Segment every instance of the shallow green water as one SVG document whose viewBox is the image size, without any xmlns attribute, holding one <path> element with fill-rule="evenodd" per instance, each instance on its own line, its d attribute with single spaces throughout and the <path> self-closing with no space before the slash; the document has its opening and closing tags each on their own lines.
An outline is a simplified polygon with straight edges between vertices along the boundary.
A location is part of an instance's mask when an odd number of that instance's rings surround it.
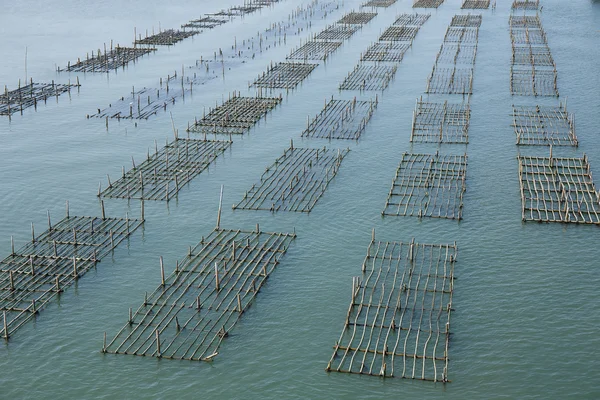
<svg viewBox="0 0 600 400">
<path fill-rule="evenodd" d="M 597 227 L 521 222 L 515 139 L 510 124 L 511 104 L 537 104 L 534 98 L 509 96 L 510 41 L 508 30 L 509 2 L 499 2 L 497 11 L 484 10 L 475 71 L 469 146 L 445 146 L 443 151 L 469 154 L 464 215 L 462 222 L 411 218 L 381 218 L 381 212 L 401 155 L 404 151 L 435 151 L 436 147 L 409 145 L 410 129 L 415 99 L 422 94 L 450 18 L 460 11 L 460 0 L 447 0 L 423 26 L 388 90 L 379 95 L 380 104 L 359 143 L 331 143 L 351 149 L 334 181 L 310 215 L 224 210 L 222 222 L 224 228 L 252 228 L 257 222 L 268 231 L 297 231 L 298 237 L 254 303 L 222 345 L 219 356 L 210 364 L 101 354 L 103 332 L 114 335 L 126 321 L 129 307 L 136 307 L 160 282 L 158 257 L 162 255 L 170 267 L 215 226 L 220 186 L 225 185 L 224 205 L 234 204 L 289 144 L 326 145 L 326 141 L 300 139 L 307 115 L 317 114 L 362 53 L 401 12 L 412 12 L 409 0 L 399 0 L 350 39 L 294 91 L 284 96 L 283 104 L 233 146 L 209 171 L 198 176 L 171 203 L 147 202 L 145 227 L 77 283 L 0 348 L 0 398 L 388 398 L 396 395 L 417 398 L 598 398 L 600 373 L 599 294 Z M 0 123 L 0 254 L 9 255 L 11 234 L 19 247 L 29 239 L 29 222 L 45 227 L 47 209 L 58 219 L 63 214 L 65 199 L 70 201 L 72 214 L 98 215 L 97 187 L 107 174 L 117 177 L 133 156 L 140 161 L 154 142 L 172 136 L 169 113 L 139 123 L 111 121 L 107 132 L 103 121 L 84 118 L 130 92 L 131 87 L 154 86 L 159 78 L 233 43 L 233 39 L 251 36 L 272 22 L 283 20 L 300 1 L 289 0 L 161 51 L 115 74 L 80 74 L 81 92 Z M 451 385 L 324 372 L 345 317 L 353 275 L 358 275 L 373 227 L 379 239 L 436 243 L 458 242 L 458 249 L 449 372 Z M 0 21 L 1 82 L 13 87 L 24 74 L 24 52 L 28 48 L 28 74 L 39 81 L 68 80 L 68 74 L 55 74 L 55 69 L 114 38 L 115 42 L 130 43 L 134 28 L 171 27 L 226 6 L 214 0 L 189 4 L 175 0 L 165 3 L 154 1 L 73 3 L 23 1 L 5 6 Z M 584 0 L 566 3 L 555 0 L 543 0 L 542 20 L 558 70 L 560 93 L 576 116 L 580 148 L 555 150 L 558 155 L 588 155 L 595 175 L 600 176 L 600 139 L 598 132 L 600 4 Z M 212 82 L 172 108 L 175 125 L 181 128 L 234 89 L 249 94 L 248 83 L 272 61 L 282 60 L 300 40 L 300 36 Z M 138 214 L 138 202 L 106 201 L 109 215 Z M 312 26 L 315 33 L 361 2 L 347 0 L 343 8 Z M 547 149 L 531 149 L 522 153 L 544 155 Z M 555 99 L 537 99 L 539 104 L 557 104 Z"/>
</svg>

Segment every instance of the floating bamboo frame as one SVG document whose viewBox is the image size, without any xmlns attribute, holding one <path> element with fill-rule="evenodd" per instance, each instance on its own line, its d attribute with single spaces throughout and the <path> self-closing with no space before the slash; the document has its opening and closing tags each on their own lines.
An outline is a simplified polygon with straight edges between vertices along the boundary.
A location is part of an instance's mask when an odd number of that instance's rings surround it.
<svg viewBox="0 0 600 400">
<path fill-rule="evenodd" d="M 542 29 L 542 25 L 538 15 L 532 16 L 525 16 L 511 15 L 509 18 L 509 24 L 511 29 L 515 28 L 530 29 Z"/>
<path fill-rule="evenodd" d="M 25 108 L 33 107 L 37 110 L 38 101 L 46 103 L 49 98 L 55 97 L 57 101 L 60 94 L 70 92 L 72 88 L 80 88 L 78 79 L 76 84 L 55 84 L 53 80 L 51 84 L 39 83 L 34 83 L 32 78 L 29 83 L 21 87 L 20 80 L 18 88 L 11 91 L 5 86 L 4 94 L 0 94 L 0 115 L 10 116 L 15 113 L 19 112 L 22 114 Z"/>
<path fill-rule="evenodd" d="M 439 68 L 436 63 L 433 68 L 433 70 L 428 79 L 427 85 L 425 93 L 432 94 L 457 94 L 468 95 L 472 94 L 473 78 L 473 68 L 458 68 L 455 66 L 452 68 Z"/>
<path fill-rule="evenodd" d="M 559 97 L 557 85 L 557 72 L 555 67 L 552 69 L 543 69 L 533 66 L 529 67 L 521 66 L 517 69 L 511 66 L 510 84 L 511 94 L 514 95 L 537 96 L 548 96 Z"/>
<path fill-rule="evenodd" d="M 226 19 L 221 18 L 217 18 L 210 16 L 206 16 L 201 18 L 189 21 L 188 23 L 181 25 L 181 28 L 186 29 L 211 29 L 226 23 L 229 21 Z M 251 11 L 252 12 L 259 9 L 258 7 Z"/>
<path fill-rule="evenodd" d="M 468 144 L 468 133 L 470 121 L 470 108 L 469 104 L 450 104 L 446 101 L 442 103 L 425 102 L 421 99 L 417 99 L 415 109 L 413 113 L 413 120 L 410 141 L 420 143 L 455 143 Z"/>
<path fill-rule="evenodd" d="M 463 27 L 451 26 L 447 28 L 447 30 L 444 39 L 444 43 L 478 44 L 478 38 L 479 28 L 475 27 Z"/>
<path fill-rule="evenodd" d="M 209 110 L 209 113 L 204 115 L 201 120 L 196 120 L 193 125 L 187 127 L 188 132 L 209 134 L 244 134 L 260 120 L 264 117 L 282 101 L 282 97 L 242 97 L 234 93 L 234 96 L 220 106 Z"/>
<path fill-rule="evenodd" d="M 514 0 L 511 8 L 514 10 L 534 10 L 534 11 L 539 9 L 539 0 Z"/>
<path fill-rule="evenodd" d="M 510 29 L 511 41 L 513 46 L 520 45 L 543 45 L 547 44 L 547 40 L 545 32 L 543 29 Z"/>
<path fill-rule="evenodd" d="M 123 167 L 122 178 L 112 183 L 108 176 L 108 187 L 103 191 L 99 190 L 99 197 L 168 201 L 180 191 L 183 186 L 205 170 L 231 145 L 231 141 L 219 141 L 188 139 L 177 138 L 160 150 L 156 147 L 154 155 L 148 154 L 147 159 L 137 167 L 132 159 L 133 167 L 126 174 Z"/>
<path fill-rule="evenodd" d="M 394 216 L 410 216 L 454 219 L 462 220 L 463 196 L 466 189 L 466 176 L 467 156 L 449 155 L 442 155 L 412 154 L 404 153 L 394 179 L 382 214 Z"/>
<path fill-rule="evenodd" d="M 420 27 L 408 26 L 400 26 L 392 25 L 386 29 L 380 37 L 378 41 L 402 41 L 411 42 L 416 36 Z"/>
<path fill-rule="evenodd" d="M 215 229 L 207 238 L 200 241 L 176 267 L 174 272 L 165 279 L 161 258 L 161 283 L 153 293 L 145 297 L 144 301 L 134 313 L 130 310 L 128 321 L 109 343 L 105 341 L 102 351 L 108 353 L 197 361 L 212 361 L 217 354 L 222 342 L 234 328 L 237 322 L 251 305 L 260 290 L 285 254 L 296 234 L 259 232 L 257 224 L 257 231 Z"/>
<path fill-rule="evenodd" d="M 537 46 L 530 46 L 513 46 L 512 53 L 512 59 L 511 61 L 512 65 L 529 65 L 547 67 L 556 67 L 550 50 L 547 45 Z"/>
<path fill-rule="evenodd" d="M 305 63 L 278 63 L 268 69 L 267 72 L 258 77 L 253 84 L 253 86 L 267 88 L 293 89 L 306 78 L 319 64 Z"/>
<path fill-rule="evenodd" d="M 477 51 L 477 45 L 463 45 L 459 43 L 443 43 L 441 46 L 436 58 L 436 64 L 450 64 L 457 65 L 461 64 L 468 65 L 474 65 L 475 63 Z"/>
<path fill-rule="evenodd" d="M 4 324 L 0 328 L 0 335 L 8 340 L 17 330 L 41 311 L 47 303 L 75 282 L 126 239 L 142 224 L 143 220 L 112 218 L 106 218 L 102 207 L 103 217 L 85 217 L 69 216 L 67 203 L 67 216 L 55 225 L 52 224 L 48 214 L 49 229 L 36 238 L 32 223 L 32 241 L 15 252 L 13 242 L 11 255 L 0 261 L 0 310 L 3 314 Z"/>
<path fill-rule="evenodd" d="M 339 139 L 358 140 L 365 128 L 377 106 L 377 101 L 335 100 L 332 98 L 325 106 L 323 110 L 308 124 L 307 128 L 302 134 L 303 137 L 308 137 L 330 139 Z"/>
<path fill-rule="evenodd" d="M 591 224 L 600 224 L 600 194 L 596 191 L 587 157 L 584 153 L 583 158 L 558 158 L 552 156 L 552 147 L 550 147 L 550 157 L 518 156 L 519 174 L 522 205 L 522 221 L 555 222 Z"/>
<path fill-rule="evenodd" d="M 363 25 L 369 23 L 373 18 L 377 16 L 377 12 L 356 12 L 352 11 L 343 16 L 340 20 L 337 21 L 338 24 L 354 24 Z"/>
<path fill-rule="evenodd" d="M 330 54 L 339 48 L 342 43 L 335 41 L 309 41 L 297 49 L 291 52 L 291 54 L 285 58 L 291 60 L 326 60 Z"/>
<path fill-rule="evenodd" d="M 450 26 L 457 27 L 465 27 L 463 28 L 475 27 L 479 28 L 482 23 L 482 14 L 458 14 L 452 17 Z"/>
<path fill-rule="evenodd" d="M 411 47 L 411 43 L 385 42 L 376 42 L 368 48 L 366 52 L 362 54 L 360 60 L 363 61 L 386 62 L 401 62 L 405 53 Z"/>
<path fill-rule="evenodd" d="M 200 32 L 195 30 L 181 31 L 172 29 L 168 29 L 155 34 L 153 34 L 150 36 L 146 35 L 146 37 L 135 40 L 134 45 L 169 46 L 173 45 L 187 38 L 191 37 L 200 33 Z"/>
<path fill-rule="evenodd" d="M 568 112 L 565 105 L 561 103 L 558 107 L 530 106 L 517 106 L 513 105 L 513 127 L 517 138 L 516 145 L 567 146 L 578 146 L 578 140 L 575 133 L 575 126 L 574 115 Z"/>
<path fill-rule="evenodd" d="M 412 8 L 438 8 L 444 1 L 445 0 L 414 0 Z"/>
<path fill-rule="evenodd" d="M 385 90 L 395 75 L 397 68 L 396 64 L 392 66 L 384 65 L 370 65 L 358 64 L 353 71 L 349 73 L 339 87 L 340 90 L 357 90 L 366 91 Z"/>
<path fill-rule="evenodd" d="M 454 267 L 458 252 L 456 244 L 419 244 L 413 239 L 410 243 L 377 241 L 373 238 L 367 250 L 367 255 L 362 266 L 362 276 L 353 277 L 351 301 L 341 335 L 334 347 L 334 352 L 326 368 L 330 371 L 424 380 L 448 383 L 450 321 L 454 283 Z"/>
<path fill-rule="evenodd" d="M 351 38 L 354 33 L 361 29 L 361 25 L 353 24 L 335 24 L 328 27 L 315 36 L 315 40 L 334 41 L 342 41 Z"/>
<path fill-rule="evenodd" d="M 397 2 L 397 0 L 371 0 L 361 5 L 363 6 L 360 7 L 381 7 L 385 8 L 389 7 Z"/>
<path fill-rule="evenodd" d="M 406 13 L 398 16 L 396 20 L 393 25 L 400 26 L 422 26 L 429 19 L 431 15 L 430 13 L 424 14 L 417 14 L 419 13 L 411 14 Z"/>
<path fill-rule="evenodd" d="M 336 175 L 343 159 L 350 149 L 336 151 L 324 148 L 320 149 L 306 148 L 295 148 L 292 144 L 262 175 L 258 184 L 252 186 L 250 190 L 245 193 L 243 199 L 237 205 L 233 205 L 233 209 L 243 209 L 277 211 L 310 212 L 324 193 L 330 182 Z"/>
<path fill-rule="evenodd" d="M 490 0 L 464 0 L 462 5 L 461 8 L 464 9 L 488 9 L 490 5 Z"/>
<path fill-rule="evenodd" d="M 73 64 L 69 63 L 65 69 L 58 69 L 59 72 L 63 71 L 76 72 L 109 72 L 125 66 L 130 62 L 135 62 L 138 58 L 156 51 L 156 48 L 144 47 L 137 47 L 131 48 L 118 46 L 108 51 L 105 48 L 104 55 L 99 49 L 96 54 L 93 51 L 90 59 L 89 54 L 84 61 L 78 59 L 77 63 Z"/>
</svg>

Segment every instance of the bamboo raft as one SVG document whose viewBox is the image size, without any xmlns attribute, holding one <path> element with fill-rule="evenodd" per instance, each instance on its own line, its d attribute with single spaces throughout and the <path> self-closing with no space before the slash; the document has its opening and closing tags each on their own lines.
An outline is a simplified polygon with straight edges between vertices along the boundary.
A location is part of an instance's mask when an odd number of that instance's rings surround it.
<svg viewBox="0 0 600 400">
<path fill-rule="evenodd" d="M 437 55 L 435 63 L 438 64 L 467 65 L 474 65 L 475 63 L 477 51 L 477 45 L 463 45 L 459 43 L 443 43 Z"/>
<path fill-rule="evenodd" d="M 513 127 L 517 138 L 516 145 L 561 146 L 578 146 L 578 140 L 575 133 L 575 124 L 574 115 L 568 112 L 565 105 L 561 103 L 558 107 L 530 106 L 517 106 L 513 105 Z"/>
<path fill-rule="evenodd" d="M 87 55 L 85 60 L 78 59 L 77 63 L 73 64 L 69 62 L 66 68 L 62 69 L 58 68 L 58 72 L 66 71 L 73 72 L 109 72 L 125 66 L 130 62 L 135 62 L 138 58 L 156 51 L 156 48 L 144 47 L 137 47 L 131 48 L 117 46 L 113 49 L 112 47 L 108 52 L 105 46 L 103 55 L 100 49 L 96 53 L 92 52 L 92 56 Z"/>
<path fill-rule="evenodd" d="M 361 7 L 379 7 L 386 8 L 391 6 L 397 2 L 397 0 L 371 0 L 361 5 Z"/>
<path fill-rule="evenodd" d="M 547 45 L 547 40 L 545 32 L 543 29 L 529 29 L 510 29 L 511 41 L 514 47 L 520 45 L 530 46 L 533 45 Z"/>
<path fill-rule="evenodd" d="M 429 76 L 425 93 L 430 94 L 455 94 L 468 95 L 472 94 L 473 78 L 473 67 L 465 68 L 459 68 L 455 66 L 451 68 L 438 67 L 436 63 L 433 68 L 432 72 Z"/>
<path fill-rule="evenodd" d="M 555 66 L 551 69 L 543 69 L 535 66 L 515 68 L 511 65 L 510 85 L 511 95 L 538 96 L 546 96 L 559 97 L 557 85 L 557 72 Z"/>
<path fill-rule="evenodd" d="M 479 28 L 482 23 L 482 14 L 468 14 L 466 15 L 462 14 L 458 14 L 452 17 L 450 26 L 457 27 L 461 27 L 465 28 L 474 27 Z"/>
<path fill-rule="evenodd" d="M 307 137 L 329 139 L 337 139 L 358 140 L 365 128 L 376 108 L 378 103 L 377 100 L 373 101 L 369 101 L 345 100 L 335 100 L 332 98 L 315 118 L 309 122 L 307 128 L 302 132 L 302 137 Z"/>
<path fill-rule="evenodd" d="M 442 4 L 443 4 L 444 0 L 414 0 L 412 7 L 415 8 L 436 8 L 436 9 Z"/>
<path fill-rule="evenodd" d="M 385 377 L 396 377 L 449 383 L 448 375 L 450 328 L 454 282 L 454 267 L 458 251 L 456 244 L 417 244 L 414 239 L 409 243 L 375 241 L 374 234 L 362 266 L 362 275 L 353 277 L 351 300 L 342 332 L 334 347 L 334 352 L 325 370 Z"/>
<path fill-rule="evenodd" d="M 220 106 L 210 109 L 208 114 L 205 113 L 201 119 L 194 122 L 192 126 L 188 125 L 187 132 L 210 134 L 243 134 L 249 131 L 259 120 L 263 118 L 282 101 L 282 97 L 242 97 L 238 94 L 234 94 L 232 97 Z"/>
<path fill-rule="evenodd" d="M 531 10 L 535 11 L 539 9 L 539 0 L 514 0 L 511 6 L 512 10 Z"/>
<path fill-rule="evenodd" d="M 429 19 L 431 15 L 430 13 L 424 14 L 417 14 L 419 13 L 411 14 L 406 13 L 398 16 L 393 25 L 398 26 L 422 26 Z"/>
<path fill-rule="evenodd" d="M 356 12 L 352 11 L 343 16 L 340 20 L 337 21 L 338 24 L 352 24 L 363 25 L 368 23 L 378 14 L 375 12 Z"/>
<path fill-rule="evenodd" d="M 105 217 L 103 204 L 101 217 L 84 217 L 70 216 L 67 202 L 67 215 L 54 226 L 48 213 L 48 230 L 36 237 L 32 223 L 32 241 L 16 251 L 11 237 L 11 254 L 0 262 L 0 309 L 3 315 L 3 324 L 0 328 L 0 335 L 7 340 L 28 321 L 36 316 L 50 300 L 59 295 L 116 248 L 120 243 L 128 238 L 143 222 L 143 214 L 142 220 L 114 218 Z"/>
<path fill-rule="evenodd" d="M 411 47 L 411 43 L 385 42 L 376 42 L 367 49 L 366 52 L 361 55 L 360 61 L 387 62 L 395 62 L 400 63 L 402 60 L 405 53 Z"/>
<path fill-rule="evenodd" d="M 471 44 L 476 45 L 478 42 L 479 27 L 468 27 L 448 26 L 444 39 L 444 43 L 448 43 Z"/>
<path fill-rule="evenodd" d="M 513 46 L 512 53 L 512 59 L 511 61 L 512 65 L 530 65 L 538 67 L 556 67 L 550 50 L 547 45 L 539 46 L 533 46 L 529 45 L 527 46 Z"/>
<path fill-rule="evenodd" d="M 155 34 L 154 33 L 149 37 L 146 33 L 146 37 L 137 39 L 135 40 L 134 45 L 166 46 L 170 46 L 175 44 L 185 39 L 196 35 L 200 33 L 199 31 L 195 30 L 181 31 L 172 29 L 168 29 Z"/>
<path fill-rule="evenodd" d="M 390 82 L 394 77 L 397 69 L 396 65 L 391 66 L 385 65 L 370 65 L 358 64 L 353 71 L 349 73 L 339 87 L 340 90 L 353 90 L 368 91 L 385 90 L 388 86 Z"/>
<path fill-rule="evenodd" d="M 300 47 L 292 51 L 290 55 L 285 58 L 289 60 L 321 60 L 323 61 L 327 59 L 329 55 L 340 47 L 342 43 L 335 41 L 309 41 Z"/>
<path fill-rule="evenodd" d="M 308 63 L 278 63 L 272 66 L 264 73 L 255 80 L 252 86 L 266 88 L 294 89 L 296 86 L 309 76 L 312 71 L 318 66 L 318 64 Z"/>
<path fill-rule="evenodd" d="M 526 29 L 542 29 L 542 25 L 538 15 L 532 16 L 523 16 L 511 15 L 509 18 L 509 25 L 511 29 L 515 28 Z"/>
<path fill-rule="evenodd" d="M 23 115 L 23 110 L 32 107 L 37 110 L 38 101 L 46 104 L 48 99 L 55 97 L 57 102 L 60 94 L 69 93 L 73 87 L 79 90 L 80 86 L 78 78 L 76 84 L 56 84 L 53 80 L 51 84 L 41 83 L 35 83 L 30 78 L 30 83 L 22 86 L 19 80 L 18 88 L 10 91 L 5 85 L 4 93 L 0 95 L 0 115 L 7 115 L 10 120 L 11 115 L 19 112 Z"/>
<path fill-rule="evenodd" d="M 470 108 L 469 104 L 450 104 L 446 101 L 442 103 L 424 102 L 422 98 L 417 99 L 415 109 L 413 113 L 413 118 L 410 141 L 418 143 L 453 143 L 468 144 L 468 133 L 470 121 Z"/>
<path fill-rule="evenodd" d="M 165 278 L 163 262 L 160 258 L 161 283 L 151 295 L 146 295 L 143 302 L 135 312 L 130 309 L 127 322 L 111 341 L 107 343 L 105 334 L 102 352 L 182 360 L 211 361 L 217 356 L 221 343 L 233 330 L 237 322 L 249 307 L 286 252 L 296 234 L 260 232 L 258 225 L 256 231 L 227 230 L 217 227 L 207 238 L 203 238 L 195 247 L 191 247 L 186 257 L 176 264 L 174 272 Z"/>
<path fill-rule="evenodd" d="M 323 30 L 315 36 L 315 40 L 334 41 L 341 41 L 346 40 L 352 37 L 362 26 L 355 24 L 336 24 L 329 26 Z"/>
<path fill-rule="evenodd" d="M 588 224 L 600 224 L 600 195 L 595 188 L 589 163 L 586 154 L 581 158 L 561 158 L 553 157 L 551 145 L 549 157 L 518 156 L 520 186 L 522 205 L 522 221 L 575 223 Z"/>
<path fill-rule="evenodd" d="M 462 5 L 461 8 L 464 9 L 488 9 L 490 5 L 490 0 L 464 0 Z"/>
<path fill-rule="evenodd" d="M 399 216 L 410 216 L 455 219 L 462 220 L 463 196 L 466 189 L 466 176 L 467 156 L 443 155 L 412 154 L 404 153 L 391 187 L 382 215 Z"/>
<path fill-rule="evenodd" d="M 98 197 L 169 201 L 189 182 L 208 168 L 222 154 L 230 147 L 232 141 L 218 141 L 176 138 L 173 142 L 169 143 L 160 151 L 155 143 L 155 152 L 151 155 L 149 151 L 146 159 L 138 167 L 132 157 L 132 168 L 126 172 L 123 166 L 121 178 L 114 182 L 107 175 L 108 185 L 103 191 L 99 186 Z"/>
<path fill-rule="evenodd" d="M 349 149 L 336 151 L 324 148 L 320 149 L 304 148 L 295 148 L 292 143 L 291 147 L 285 150 L 284 154 L 275 161 L 262 175 L 259 183 L 252 186 L 250 190 L 245 193 L 243 199 L 237 204 L 233 204 L 233 209 L 262 210 L 267 210 L 272 212 L 283 211 L 304 212 L 309 213 L 323 195 L 331 181 L 336 175 L 343 159 L 348 154 Z"/>
<path fill-rule="evenodd" d="M 419 30 L 419 27 L 413 26 L 400 26 L 392 25 L 386 29 L 380 37 L 378 41 L 402 41 L 411 42 L 416 36 Z"/>
<path fill-rule="evenodd" d="M 212 29 L 216 27 L 224 24 L 228 22 L 229 19 L 217 18 L 210 16 L 206 16 L 204 17 L 192 20 L 185 24 L 181 25 L 181 28 L 186 29 L 198 30 L 201 29 Z"/>
</svg>

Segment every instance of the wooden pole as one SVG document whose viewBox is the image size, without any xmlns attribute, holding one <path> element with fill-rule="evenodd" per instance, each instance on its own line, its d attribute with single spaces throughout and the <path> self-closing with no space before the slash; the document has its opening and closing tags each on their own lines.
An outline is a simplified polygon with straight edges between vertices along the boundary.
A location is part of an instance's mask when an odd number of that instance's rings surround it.
<svg viewBox="0 0 600 400">
<path fill-rule="evenodd" d="M 216 230 L 219 230 L 220 228 L 221 214 L 222 208 L 223 190 L 224 185 L 221 185 L 220 196 L 218 212 L 217 221 Z"/>
<path fill-rule="evenodd" d="M 164 270 L 163 257 L 161 256 L 159 257 L 160 263 L 161 280 L 161 284 L 164 288 L 165 284 L 165 277 Z"/>
</svg>

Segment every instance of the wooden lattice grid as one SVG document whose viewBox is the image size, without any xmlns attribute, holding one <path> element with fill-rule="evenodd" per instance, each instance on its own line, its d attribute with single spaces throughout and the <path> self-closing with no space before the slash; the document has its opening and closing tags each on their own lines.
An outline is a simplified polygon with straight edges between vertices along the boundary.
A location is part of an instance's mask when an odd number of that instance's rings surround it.
<svg viewBox="0 0 600 400">
<path fill-rule="evenodd" d="M 557 222 L 591 224 L 600 224 L 600 195 L 595 188 L 589 163 L 586 154 L 581 158 L 554 158 L 550 147 L 550 157 L 518 156 L 520 185 L 522 204 L 522 221 Z"/>
<path fill-rule="evenodd" d="M 514 11 L 516 9 L 525 10 L 534 10 L 534 11 L 539 9 L 539 0 L 514 0 L 511 7 Z"/>
<path fill-rule="evenodd" d="M 401 62 L 405 53 L 411 47 L 411 43 L 385 42 L 376 42 L 367 49 L 365 53 L 362 54 L 360 60 L 363 61 L 386 62 Z"/>
<path fill-rule="evenodd" d="M 556 69 L 544 69 L 532 66 L 531 67 L 519 66 L 519 68 L 515 68 L 511 66 L 510 87 L 512 95 L 539 96 L 548 96 L 559 97 L 557 85 L 557 74 Z"/>
<path fill-rule="evenodd" d="M 335 24 L 328 27 L 315 36 L 315 40 L 333 41 L 331 40 L 340 41 L 346 40 L 348 39 L 361 28 L 361 25 L 351 24 Z"/>
<path fill-rule="evenodd" d="M 463 196 L 466 189 L 466 177 L 467 155 L 414 154 L 404 153 L 394 179 L 382 214 L 394 216 L 410 216 L 454 219 L 462 220 Z"/>
<path fill-rule="evenodd" d="M 339 87 L 340 90 L 361 90 L 374 91 L 379 90 L 383 91 L 387 88 L 390 82 L 394 78 L 397 68 L 396 64 L 392 66 L 386 65 L 366 65 L 361 63 L 356 66 L 353 71 L 349 73 Z"/>
<path fill-rule="evenodd" d="M 293 89 L 300 83 L 309 76 L 312 71 L 318 66 L 318 64 L 308 63 L 278 63 L 270 67 L 267 71 L 257 78 L 252 86 L 268 88 Z"/>
<path fill-rule="evenodd" d="M 578 140 L 575 133 L 575 126 L 574 115 L 568 112 L 565 105 L 561 103 L 558 107 L 532 106 L 517 106 L 513 105 L 513 126 L 516 136 L 516 145 L 569 146 L 578 146 Z"/>
<path fill-rule="evenodd" d="M 452 68 L 441 68 L 434 64 L 433 70 L 428 79 L 427 86 L 425 93 L 444 94 L 460 94 L 465 95 L 472 94 L 473 78 L 473 67 L 463 68 L 454 67 Z"/>
<path fill-rule="evenodd" d="M 389 7 L 397 2 L 397 0 L 371 0 L 361 5 L 363 6 L 360 7 L 382 7 L 386 8 Z"/>
<path fill-rule="evenodd" d="M 343 16 L 340 20 L 337 21 L 338 24 L 354 24 L 363 25 L 368 23 L 377 16 L 377 12 L 356 12 L 352 11 Z"/>
<path fill-rule="evenodd" d="M 479 28 L 475 27 L 461 27 L 452 26 L 448 27 L 444 39 L 444 43 L 476 44 L 478 43 L 478 38 Z"/>
<path fill-rule="evenodd" d="M 348 153 L 350 149 L 340 150 L 305 148 L 295 148 L 292 143 L 290 148 L 286 149 L 283 155 L 276 160 L 262 175 L 258 184 L 254 184 L 239 203 L 233 206 L 234 209 L 240 209 L 277 211 L 310 212 L 325 192 L 330 182 L 336 175 L 343 159 Z"/>
<path fill-rule="evenodd" d="M 542 29 L 541 21 L 538 15 L 533 16 L 529 16 L 523 15 L 522 16 L 516 15 L 511 15 L 509 18 L 509 24 L 511 29 L 517 28 L 530 29 Z"/>
<path fill-rule="evenodd" d="M 48 214 L 48 230 L 36 237 L 32 223 L 32 241 L 15 251 L 13 241 L 11 254 L 0 262 L 0 309 L 3 319 L 3 324 L 0 328 L 0 336 L 7 339 L 28 321 L 36 316 L 48 302 L 65 290 L 116 248 L 118 244 L 125 240 L 141 225 L 143 221 L 126 218 L 87 217 L 69 216 L 67 205 L 67 216 L 53 226 Z"/>
<path fill-rule="evenodd" d="M 464 1 L 461 7 L 463 9 L 488 9 L 490 5 L 490 0 L 464 0 Z"/>
<path fill-rule="evenodd" d="M 19 112 L 22 114 L 25 108 L 33 107 L 37 110 L 38 101 L 46 103 L 48 99 L 54 97 L 58 100 L 59 95 L 65 93 L 70 93 L 71 89 L 80 87 L 79 83 L 75 84 L 57 84 L 53 81 L 51 84 L 39 83 L 34 83 L 32 79 L 28 85 L 20 86 L 16 89 L 9 91 L 6 86 L 3 94 L 0 94 L 0 115 L 10 116 L 15 113 Z"/>
<path fill-rule="evenodd" d="M 424 102 L 422 98 L 417 100 L 415 109 L 413 113 L 413 120 L 410 141 L 420 143 L 468 143 L 468 133 L 470 121 L 470 108 L 469 104 L 449 104 L 447 101 L 443 103 Z"/>
<path fill-rule="evenodd" d="M 385 30 L 379 38 L 379 41 L 400 41 L 411 42 L 416 36 L 420 27 L 410 26 L 400 26 L 392 25 Z"/>
<path fill-rule="evenodd" d="M 78 59 L 76 63 L 72 64 L 69 62 L 66 68 L 62 69 L 59 68 L 58 71 L 81 72 L 109 72 L 125 66 L 130 62 L 135 62 L 138 58 L 156 51 L 156 48 L 144 47 L 135 47 L 131 48 L 118 46 L 108 51 L 106 49 L 103 55 L 100 49 L 96 52 L 92 52 L 92 56 L 87 55 L 85 60 Z"/>
<path fill-rule="evenodd" d="M 302 136 L 307 137 L 333 139 L 339 139 L 358 140 L 366 126 L 377 106 L 377 101 L 338 100 L 332 98 L 325 106 L 321 112 L 308 124 L 307 129 L 303 131 Z"/>
<path fill-rule="evenodd" d="M 477 51 L 477 45 L 463 45 L 459 43 L 443 43 L 436 57 L 436 64 L 451 64 L 456 65 L 461 64 L 470 65 L 474 65 L 475 63 Z"/>
<path fill-rule="evenodd" d="M 452 17 L 450 26 L 459 27 L 480 27 L 482 23 L 482 14 L 458 14 Z"/>
<path fill-rule="evenodd" d="M 456 244 L 418 244 L 414 239 L 409 243 L 376 241 L 373 237 L 362 266 L 362 276 L 353 277 L 351 300 L 342 332 L 334 347 L 334 352 L 326 368 L 329 371 L 363 374 L 385 377 L 397 377 L 449 383 L 448 375 L 450 330 L 450 317 L 453 310 L 454 268 L 458 252 Z"/>
<path fill-rule="evenodd" d="M 184 31 L 169 29 L 157 33 L 135 40 L 134 45 L 149 45 L 153 46 L 164 45 L 168 46 L 173 45 L 185 39 L 193 36 L 200 33 L 199 31 L 193 30 Z"/>
<path fill-rule="evenodd" d="M 406 13 L 398 16 L 396 20 L 393 25 L 400 26 L 422 26 L 429 19 L 431 15 L 430 13 L 424 14 L 417 14 L 419 13 L 412 14 Z"/>
<path fill-rule="evenodd" d="M 180 26 L 184 29 L 211 29 L 226 23 L 228 22 L 228 19 L 222 18 L 216 18 L 212 16 L 207 16 L 192 20 L 185 24 Z"/>
<path fill-rule="evenodd" d="M 510 29 L 511 41 L 513 46 L 518 45 L 534 45 L 534 46 L 547 44 L 547 40 L 545 32 L 543 29 Z"/>
<path fill-rule="evenodd" d="M 336 50 L 340 47 L 342 43 L 337 41 L 309 41 L 297 49 L 292 51 L 290 55 L 286 57 L 286 59 L 293 60 L 326 60 L 330 54 Z"/>
<path fill-rule="evenodd" d="M 237 322 L 249 307 L 286 252 L 296 234 L 261 232 L 257 224 L 257 231 L 227 230 L 218 228 L 192 248 L 181 262 L 177 262 L 174 273 L 165 278 L 161 258 L 161 283 L 155 291 L 145 297 L 143 302 L 135 312 L 130 311 L 128 321 L 110 342 L 104 344 L 102 351 L 108 353 L 197 361 L 211 361 L 217 356 L 221 343 L 235 327 Z"/>
<path fill-rule="evenodd" d="M 194 123 L 186 128 L 188 132 L 208 134 L 244 134 L 278 105 L 282 102 L 282 97 L 244 97 L 234 94 L 235 95 L 221 105 L 209 110 L 208 114 L 204 114 L 200 120 L 195 120 Z"/>
<path fill-rule="evenodd" d="M 512 65 L 528 65 L 539 66 L 556 67 L 550 50 L 548 46 L 545 44 L 541 46 L 513 46 L 512 55 Z"/>
<path fill-rule="evenodd" d="M 220 141 L 177 138 L 159 151 L 157 147 L 153 155 L 148 154 L 147 159 L 137 167 L 132 159 L 133 168 L 125 172 L 124 167 L 121 178 L 112 183 L 108 176 L 108 187 L 103 191 L 99 190 L 99 196 L 109 198 L 116 198 L 169 201 L 189 182 L 209 167 L 231 145 L 231 141 Z"/>
<path fill-rule="evenodd" d="M 437 8 L 442 4 L 443 4 L 444 0 L 414 0 L 412 8 Z"/>
</svg>

